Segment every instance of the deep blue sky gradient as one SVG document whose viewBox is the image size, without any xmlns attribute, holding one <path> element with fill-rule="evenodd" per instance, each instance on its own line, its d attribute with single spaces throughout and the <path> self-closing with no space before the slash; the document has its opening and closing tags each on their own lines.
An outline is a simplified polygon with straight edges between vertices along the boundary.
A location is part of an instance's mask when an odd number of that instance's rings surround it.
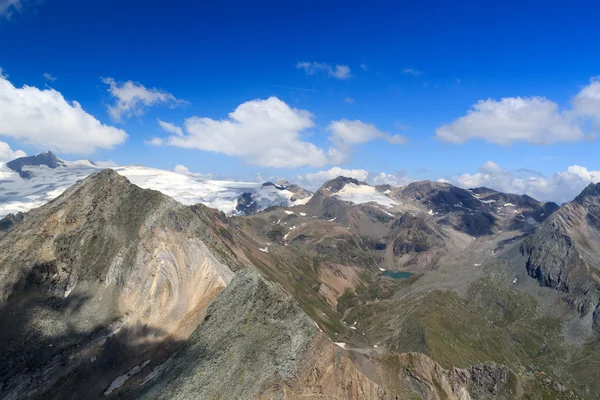
<svg viewBox="0 0 600 400">
<path fill-rule="evenodd" d="M 517 96 L 544 96 L 563 106 L 594 76 L 600 75 L 600 3 L 592 1 L 430 1 L 408 2 L 386 1 L 205 1 L 47 0 L 26 6 L 23 11 L 0 23 L 0 65 L 17 87 L 26 84 L 43 88 L 46 71 L 59 79 L 50 85 L 103 122 L 124 128 L 130 136 L 125 145 L 92 154 L 93 159 L 112 159 L 120 164 L 139 163 L 170 170 L 177 164 L 185 164 L 191 171 L 208 172 L 245 179 L 255 174 L 288 176 L 317 170 L 309 167 L 292 170 L 249 166 L 235 158 L 196 150 L 147 146 L 144 141 L 161 134 L 155 118 L 180 124 L 190 116 L 224 118 L 242 102 L 274 95 L 293 106 L 315 114 L 317 127 L 309 140 L 320 146 L 329 147 L 324 129 L 331 119 L 357 119 L 375 124 L 380 130 L 406 135 L 411 141 L 407 146 L 392 146 L 381 140 L 357 147 L 348 168 L 360 168 L 375 172 L 405 170 L 412 175 L 431 179 L 473 171 L 490 159 L 510 169 L 527 168 L 549 174 L 575 164 L 598 170 L 600 147 L 597 142 L 579 142 L 546 146 L 523 144 L 504 147 L 478 141 L 455 145 L 438 141 L 434 129 L 463 115 L 477 100 Z M 112 101 L 99 77 L 109 76 L 119 81 L 133 80 L 149 87 L 160 88 L 188 101 L 189 105 L 172 109 L 160 106 L 149 109 L 147 113 L 120 124 L 111 121 L 105 109 Z M 349 80 L 337 80 L 322 74 L 308 76 L 295 67 L 298 61 L 314 61 L 349 65 L 353 75 Z M 39 150 L 2 138 L 14 147 L 33 153 Z M 424 72 L 417 76 L 401 73 L 408 67 Z M 355 99 L 354 105 L 344 102 L 345 96 Z M 398 130 L 398 124 L 410 126 L 408 130 Z M 62 155 L 68 159 L 82 158 L 75 155 Z"/>
</svg>

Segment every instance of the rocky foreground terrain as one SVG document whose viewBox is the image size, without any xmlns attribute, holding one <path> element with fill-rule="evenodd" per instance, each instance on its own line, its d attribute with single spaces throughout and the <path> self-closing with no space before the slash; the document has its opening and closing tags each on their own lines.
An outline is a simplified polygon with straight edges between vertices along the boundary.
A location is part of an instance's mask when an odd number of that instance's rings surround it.
<svg viewBox="0 0 600 400">
<path fill-rule="evenodd" d="M 524 196 L 500 193 L 484 187 L 466 190 L 442 183 L 419 182 L 400 188 L 377 186 L 342 177 L 329 181 L 312 196 L 294 185 L 305 201 L 292 207 L 275 206 L 234 217 L 203 205 L 185 205 L 157 191 L 140 188 L 113 170 L 101 170 L 78 182 L 49 203 L 27 212 L 10 214 L 0 221 L 0 396 L 4 399 L 448 399 L 600 399 L 600 184 L 591 185 L 572 202 L 560 207 Z"/>
</svg>

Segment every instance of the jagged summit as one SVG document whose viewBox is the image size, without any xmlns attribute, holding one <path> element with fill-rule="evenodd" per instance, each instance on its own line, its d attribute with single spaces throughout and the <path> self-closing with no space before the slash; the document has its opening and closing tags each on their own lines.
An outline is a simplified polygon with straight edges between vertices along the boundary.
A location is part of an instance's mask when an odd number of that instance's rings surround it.
<svg viewBox="0 0 600 400">
<path fill-rule="evenodd" d="M 50 151 L 46 151 L 48 152 L 38 154 L 34 156 L 27 156 L 18 158 L 11 161 L 6 164 L 9 168 L 16 172 L 24 179 L 30 179 L 32 176 L 31 172 L 24 170 L 23 171 L 23 167 L 30 166 L 46 166 L 52 169 L 54 169 L 61 165 L 64 165 L 64 162 L 60 159 L 53 153 Z"/>
<path fill-rule="evenodd" d="M 367 183 L 358 180 L 350 177 L 338 176 L 338 177 L 328 181 L 321 186 L 320 190 L 326 189 L 331 194 L 338 192 L 343 189 L 345 185 L 349 184 L 353 184 L 358 186 L 363 185 L 367 185 Z"/>
<path fill-rule="evenodd" d="M 574 202 L 582 204 L 583 203 L 595 200 L 596 201 L 600 201 L 600 183 L 590 183 L 574 200 Z"/>
</svg>

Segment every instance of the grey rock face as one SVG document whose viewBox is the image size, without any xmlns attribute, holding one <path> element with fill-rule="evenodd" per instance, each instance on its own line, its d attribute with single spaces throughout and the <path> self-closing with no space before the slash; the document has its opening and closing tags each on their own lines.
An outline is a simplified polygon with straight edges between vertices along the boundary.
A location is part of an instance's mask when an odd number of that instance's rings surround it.
<svg viewBox="0 0 600 400">
<path fill-rule="evenodd" d="M 470 384 L 470 387 L 474 396 L 479 393 L 495 396 L 505 391 L 509 381 L 510 371 L 506 367 L 491 363 L 493 364 L 480 364 L 474 365 L 468 368 Z"/>
<path fill-rule="evenodd" d="M 521 252 L 528 257 L 526 263 L 527 273 L 541 284 L 561 291 L 567 294 L 565 298 L 582 317 L 592 312 L 592 327 L 600 336 L 600 282 L 596 281 L 600 269 L 600 207 L 600 184 L 591 184 L 572 202 L 563 206 L 542 223 L 530 237 L 525 240 L 521 246 Z"/>
<path fill-rule="evenodd" d="M 132 390 L 126 394 L 125 398 L 164 399 L 248 399 L 255 398 L 261 389 L 271 383 L 293 379 L 301 360 L 302 352 L 308 347 L 318 331 L 315 325 L 296 305 L 293 300 L 284 296 L 270 283 L 265 281 L 254 268 L 245 268 L 238 273 L 231 283 L 217 298 L 209 308 L 204 319 L 190 338 L 188 344 L 161 367 L 157 375 L 138 391 Z"/>
<path fill-rule="evenodd" d="M 158 362 L 161 352 L 185 338 L 192 332 L 206 307 L 234 276 L 228 265 L 235 269 L 239 263 L 223 241 L 228 239 L 218 233 L 220 228 L 226 232 L 224 216 L 203 206 L 186 207 L 158 192 L 139 188 L 112 170 L 104 170 L 85 179 L 48 204 L 27 213 L 22 221 L 0 237 L 0 336 L 0 380 L 3 386 L 0 398 L 17 398 L 36 396 L 47 398 L 82 398 L 104 392 L 114 377 L 145 361 L 137 359 L 147 353 Z"/>
<path fill-rule="evenodd" d="M 55 156 L 52 152 L 48 151 L 48 152 L 39 154 L 35 156 L 21 157 L 11 161 L 6 164 L 8 167 L 18 173 L 24 179 L 29 179 L 31 176 L 30 172 L 27 171 L 23 171 L 22 167 L 29 166 L 39 166 L 43 165 L 53 169 L 57 168 L 63 162 Z"/>
<path fill-rule="evenodd" d="M 1 219 L 0 220 L 0 233 L 8 231 L 13 228 L 16 224 L 20 223 L 24 218 L 24 213 L 20 212 L 16 214 L 9 214 L 5 217 Z"/>
</svg>

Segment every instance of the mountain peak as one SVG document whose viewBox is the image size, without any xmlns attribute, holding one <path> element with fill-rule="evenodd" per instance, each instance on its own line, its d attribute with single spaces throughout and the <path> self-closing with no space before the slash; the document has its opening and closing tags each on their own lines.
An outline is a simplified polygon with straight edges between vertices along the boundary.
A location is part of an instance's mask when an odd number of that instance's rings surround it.
<svg viewBox="0 0 600 400">
<path fill-rule="evenodd" d="M 333 193 L 340 192 L 346 184 L 363 185 L 367 185 L 366 183 L 350 177 L 338 176 L 338 177 L 328 181 L 320 189 L 326 188 L 329 192 Z"/>
<path fill-rule="evenodd" d="M 64 162 L 58 158 L 55 154 L 50 151 L 46 151 L 48 152 L 40 153 L 34 156 L 27 156 L 18 158 L 11 161 L 6 164 L 9 168 L 16 172 L 24 179 L 30 179 L 32 175 L 29 171 L 24 171 L 22 167 L 29 166 L 46 166 L 52 169 L 64 164 Z"/>
<path fill-rule="evenodd" d="M 600 182 L 598 183 L 591 183 L 584 188 L 579 194 L 573 201 L 573 203 L 582 204 L 580 205 L 588 206 L 591 204 L 600 204 Z"/>
<path fill-rule="evenodd" d="M 574 200 L 574 202 L 582 204 L 588 200 L 588 201 L 593 198 L 598 198 L 599 201 L 600 199 L 600 182 L 598 183 L 590 183 Z"/>
</svg>

